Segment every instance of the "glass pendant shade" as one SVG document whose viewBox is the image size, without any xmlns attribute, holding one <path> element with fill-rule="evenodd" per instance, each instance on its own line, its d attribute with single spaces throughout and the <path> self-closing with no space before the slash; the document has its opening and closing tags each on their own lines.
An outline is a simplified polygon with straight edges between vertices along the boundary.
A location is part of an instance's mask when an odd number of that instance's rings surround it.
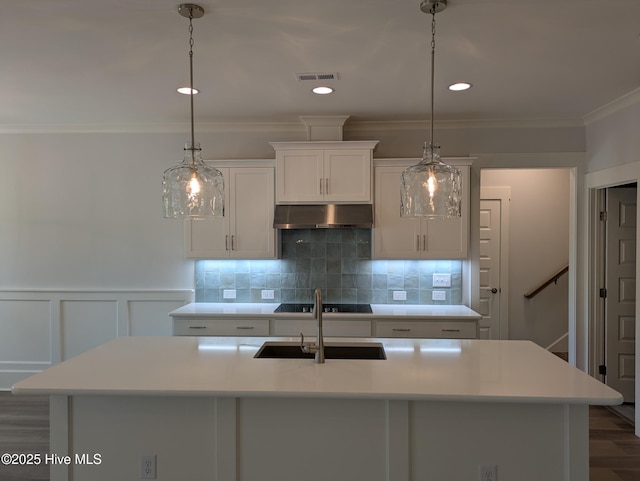
<svg viewBox="0 0 640 481">
<path fill-rule="evenodd" d="M 201 152 L 199 144 L 195 142 L 193 150 L 190 143 L 185 145 L 185 156 L 183 162 L 166 170 L 163 176 L 163 201 L 164 217 L 173 219 L 188 218 L 201 218 L 224 215 L 224 181 L 222 173 L 217 169 L 205 164 L 201 157 Z"/>
<path fill-rule="evenodd" d="M 444 218 L 461 217 L 462 182 L 461 172 L 456 168 L 441 161 L 439 147 L 425 144 L 422 160 L 417 164 L 404 170 L 401 179 L 401 217 L 419 217 Z"/>
</svg>

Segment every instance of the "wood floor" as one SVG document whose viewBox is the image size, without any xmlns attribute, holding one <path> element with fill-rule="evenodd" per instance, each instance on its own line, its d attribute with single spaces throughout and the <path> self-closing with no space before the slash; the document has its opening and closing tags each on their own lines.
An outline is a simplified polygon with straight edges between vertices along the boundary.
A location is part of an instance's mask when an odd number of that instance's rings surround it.
<svg viewBox="0 0 640 481">
<path fill-rule="evenodd" d="M 590 407 L 590 481 L 640 481 L 640 438 L 635 437 L 633 425 L 604 407 Z M 48 425 L 49 414 L 47 397 L 18 397 L 6 392 L 0 392 L 0 453 L 48 453 L 49 430 Z M 47 466 L 7 466 L 0 464 L 0 481 L 49 481 L 49 471 Z"/>
<path fill-rule="evenodd" d="M 593 405 L 590 409 L 590 481 L 640 481 L 640 439 L 634 435 L 634 428 L 629 422 L 606 408 Z"/>
<path fill-rule="evenodd" d="M 49 406 L 48 397 L 14 396 L 6 392 L 0 392 L 0 455 L 6 453 L 38 453 L 42 455 L 49 452 Z M 49 467 L 44 464 L 27 466 L 11 465 L 5 465 L 0 462 L 0 481 L 49 481 Z"/>
</svg>

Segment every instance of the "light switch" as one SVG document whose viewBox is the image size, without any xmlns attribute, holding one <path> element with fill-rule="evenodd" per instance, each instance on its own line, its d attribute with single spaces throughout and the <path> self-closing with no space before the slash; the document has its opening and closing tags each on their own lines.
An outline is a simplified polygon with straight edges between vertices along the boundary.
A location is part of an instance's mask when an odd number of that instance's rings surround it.
<svg viewBox="0 0 640 481">
<path fill-rule="evenodd" d="M 442 274 L 434 273 L 433 275 L 432 284 L 434 288 L 437 287 L 451 287 L 451 274 Z"/>
</svg>

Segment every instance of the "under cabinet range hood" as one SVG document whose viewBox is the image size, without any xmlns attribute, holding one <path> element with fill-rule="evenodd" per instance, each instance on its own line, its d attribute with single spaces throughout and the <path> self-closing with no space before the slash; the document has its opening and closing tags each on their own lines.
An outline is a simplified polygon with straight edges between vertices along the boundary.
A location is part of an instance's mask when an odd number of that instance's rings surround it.
<svg viewBox="0 0 640 481">
<path fill-rule="evenodd" d="M 299 204 L 295 205 L 280 204 L 275 206 L 274 223 L 274 228 L 280 229 L 337 228 L 353 227 L 358 228 L 371 228 L 373 224 L 373 206 L 369 204 Z"/>
</svg>

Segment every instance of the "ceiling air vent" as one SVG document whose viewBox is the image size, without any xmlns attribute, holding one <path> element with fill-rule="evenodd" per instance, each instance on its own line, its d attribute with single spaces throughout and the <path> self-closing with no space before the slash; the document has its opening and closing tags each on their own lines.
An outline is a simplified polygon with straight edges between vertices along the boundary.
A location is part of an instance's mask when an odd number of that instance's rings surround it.
<svg viewBox="0 0 640 481">
<path fill-rule="evenodd" d="M 338 80 L 338 72 L 331 72 L 329 73 L 300 73 L 296 74 L 297 81 L 304 81 L 313 80 L 311 81 L 320 80 Z"/>
</svg>

